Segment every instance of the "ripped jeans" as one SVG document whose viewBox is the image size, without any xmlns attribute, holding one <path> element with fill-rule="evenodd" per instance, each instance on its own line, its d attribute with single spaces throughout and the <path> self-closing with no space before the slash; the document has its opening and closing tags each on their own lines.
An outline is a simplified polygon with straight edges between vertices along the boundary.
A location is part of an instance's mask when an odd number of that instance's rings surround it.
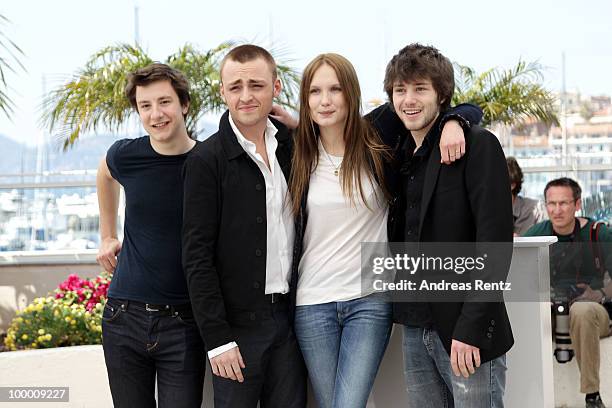
<svg viewBox="0 0 612 408">
<path fill-rule="evenodd" d="M 404 326 L 403 347 L 405 376 L 409 406 L 423 408 L 503 408 L 503 396 L 505 388 L 506 360 L 505 355 L 482 364 L 475 372 L 467 378 L 455 376 L 452 372 L 449 356 L 435 330 L 416 327 Z"/>
</svg>

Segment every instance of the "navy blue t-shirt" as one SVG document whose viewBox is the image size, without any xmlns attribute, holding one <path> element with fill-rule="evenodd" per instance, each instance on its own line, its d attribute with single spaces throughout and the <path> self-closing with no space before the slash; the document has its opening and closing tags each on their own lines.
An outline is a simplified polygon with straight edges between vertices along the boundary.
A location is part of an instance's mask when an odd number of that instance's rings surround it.
<svg viewBox="0 0 612 408">
<path fill-rule="evenodd" d="M 161 155 L 152 148 L 148 135 L 134 139 L 125 139 L 115 142 L 109 149 L 106 156 L 106 161 L 111 174 L 124 188 L 126 205 L 125 212 L 124 237 L 115 272 L 109 290 L 109 297 L 131 300 L 155 304 L 179 304 L 189 302 L 188 290 L 182 268 L 181 257 L 181 243 L 183 184 L 181 172 L 188 153 L 177 155 Z"/>
</svg>

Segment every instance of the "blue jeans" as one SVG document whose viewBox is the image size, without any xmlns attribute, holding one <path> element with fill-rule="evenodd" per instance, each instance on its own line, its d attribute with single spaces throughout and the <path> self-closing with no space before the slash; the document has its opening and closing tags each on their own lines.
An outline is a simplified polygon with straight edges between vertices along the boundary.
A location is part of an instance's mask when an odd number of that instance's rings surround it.
<svg viewBox="0 0 612 408">
<path fill-rule="evenodd" d="M 152 312 L 128 301 L 108 299 L 102 319 L 103 349 L 114 407 L 119 408 L 155 408 L 155 380 L 157 376 L 158 402 L 160 408 L 169 407 L 200 408 L 202 401 L 202 396 L 205 365 L 205 349 L 190 309 L 173 314 L 166 311 Z"/>
<path fill-rule="evenodd" d="M 452 372 L 449 356 L 435 330 L 404 326 L 403 349 L 404 354 L 405 376 L 409 405 L 410 407 L 429 408 L 503 408 L 503 396 L 505 388 L 506 359 L 504 355 L 493 360 L 482 364 L 475 372 L 467 378 L 455 376 Z"/>
<path fill-rule="evenodd" d="M 296 307 L 295 324 L 295 331 L 308 371 L 314 394 L 320 408 L 356 408 L 365 407 L 381 361 L 388 343 L 392 325 L 392 305 L 376 295 L 370 296 L 349 301 L 300 306 Z"/>
</svg>

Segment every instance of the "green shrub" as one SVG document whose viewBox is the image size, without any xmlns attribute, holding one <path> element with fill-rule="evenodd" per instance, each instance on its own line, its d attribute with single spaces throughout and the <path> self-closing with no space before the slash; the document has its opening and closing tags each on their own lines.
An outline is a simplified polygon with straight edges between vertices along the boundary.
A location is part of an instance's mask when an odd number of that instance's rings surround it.
<svg viewBox="0 0 612 408">
<path fill-rule="evenodd" d="M 23 310 L 17 312 L 17 316 L 11 321 L 5 340 L 5 347 L 10 350 L 44 348 L 101 343 L 101 319 L 106 299 L 106 294 L 111 277 L 105 273 L 93 279 L 81 279 L 74 275 L 69 276 L 53 293 L 46 297 L 37 298 Z"/>
</svg>

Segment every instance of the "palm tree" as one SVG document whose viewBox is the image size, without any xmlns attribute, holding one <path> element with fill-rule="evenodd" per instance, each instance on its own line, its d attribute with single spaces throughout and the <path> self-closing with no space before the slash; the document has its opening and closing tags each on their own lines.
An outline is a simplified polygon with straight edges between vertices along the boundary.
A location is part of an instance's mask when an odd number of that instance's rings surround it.
<svg viewBox="0 0 612 408">
<path fill-rule="evenodd" d="M 119 44 L 104 48 L 94 54 L 72 79 L 51 92 L 44 100 L 42 122 L 62 140 L 65 150 L 73 145 L 82 133 L 90 130 L 95 131 L 101 127 L 117 132 L 134 112 L 124 94 L 128 73 L 152 63 L 153 59 L 140 47 L 126 44 Z M 188 43 L 166 59 L 167 64 L 182 71 L 190 82 L 191 96 L 191 105 L 186 120 L 186 126 L 190 135 L 197 135 L 197 123 L 205 113 L 222 111 L 225 107 L 220 95 L 219 64 L 226 53 L 235 43 L 225 42 L 206 52 L 201 52 Z M 277 101 L 281 105 L 293 108 L 298 90 L 299 76 L 295 70 L 280 62 L 278 66 L 279 77 L 283 84 L 283 91 Z"/>
<path fill-rule="evenodd" d="M 555 107 L 555 98 L 552 93 L 545 89 L 540 83 L 543 78 L 541 66 L 536 62 L 528 63 L 520 60 L 514 68 L 503 70 L 493 68 L 479 74 L 469 67 L 455 63 L 455 76 L 456 86 L 452 104 L 467 102 L 473 103 L 481 107 L 484 113 L 482 121 L 482 126 L 489 126 L 494 123 L 499 123 L 509 126 L 520 126 L 528 119 L 534 119 L 549 125 L 558 125 L 557 111 Z"/>
<path fill-rule="evenodd" d="M 0 14 L 0 109 L 9 119 L 13 111 L 14 103 L 8 95 L 8 85 L 6 77 L 6 72 L 9 71 L 15 73 L 16 71 L 15 66 L 16 66 L 25 71 L 25 68 L 20 59 L 24 56 L 23 51 L 3 33 L 2 26 L 9 24 L 10 22 L 7 18 Z"/>
</svg>

